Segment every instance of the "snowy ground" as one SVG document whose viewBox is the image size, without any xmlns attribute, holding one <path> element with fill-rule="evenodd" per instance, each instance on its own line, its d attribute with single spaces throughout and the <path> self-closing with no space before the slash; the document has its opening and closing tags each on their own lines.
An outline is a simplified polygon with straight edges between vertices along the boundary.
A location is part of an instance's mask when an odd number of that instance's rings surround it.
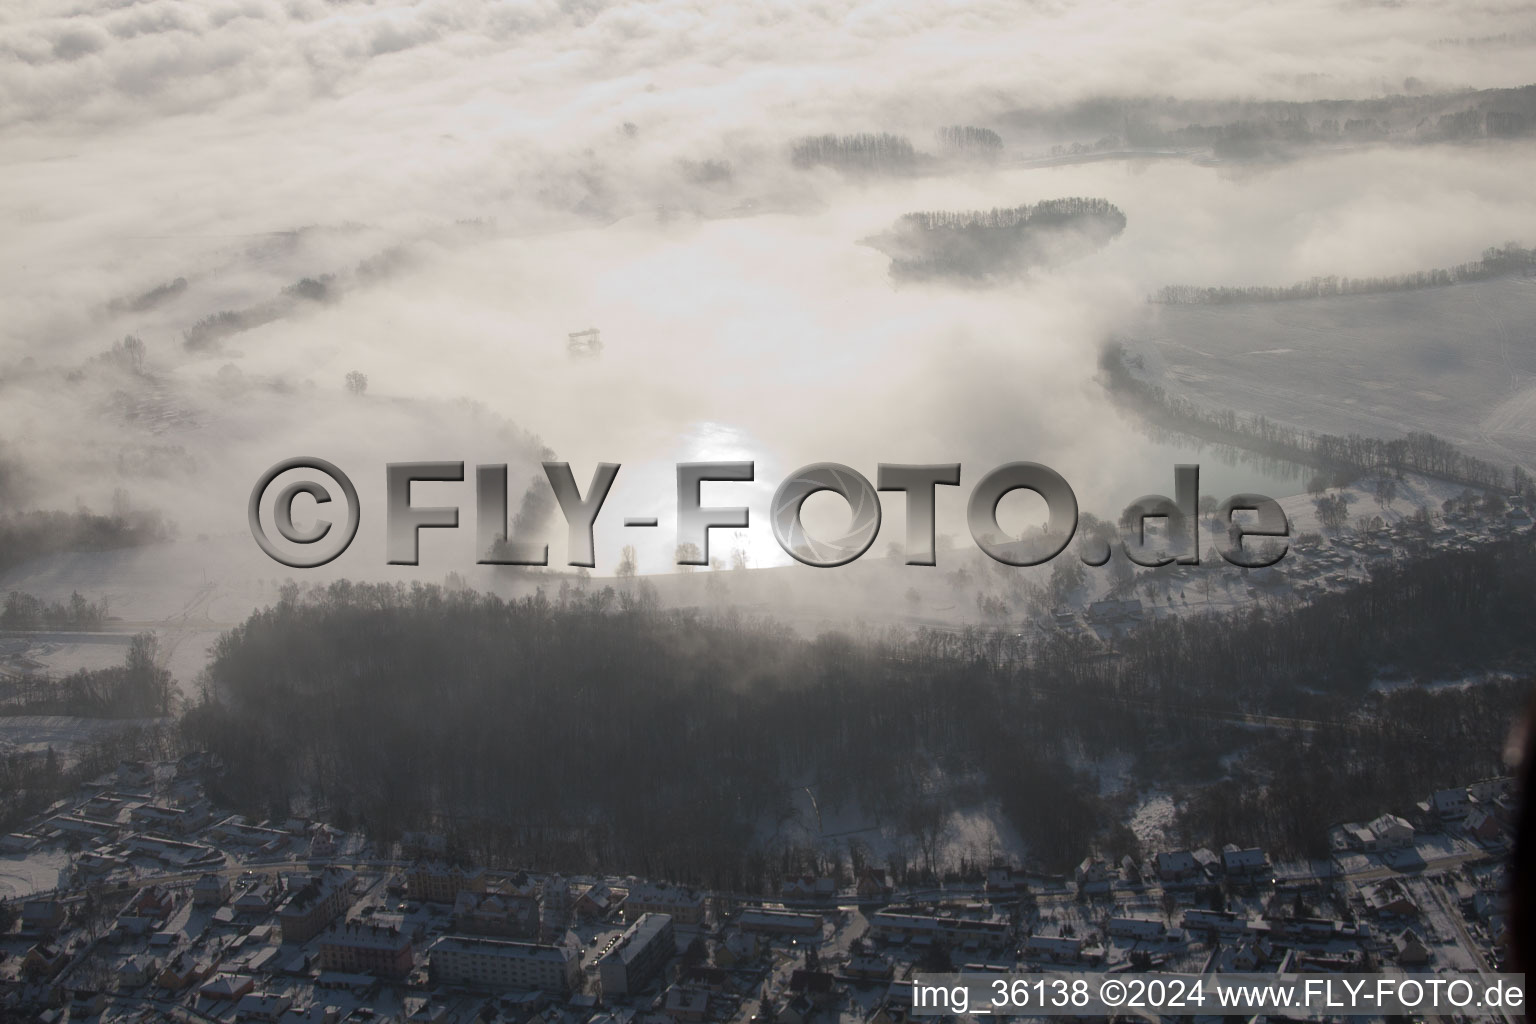
<svg viewBox="0 0 1536 1024">
<path fill-rule="evenodd" d="M 155 719 L 97 719 L 67 716 L 0 716 L 0 753 L 29 752 L 41 752 L 51 748 L 63 759 L 67 761 L 73 748 L 78 745 L 89 742 L 94 736 L 120 729 L 145 726 L 155 723 Z"/>
<path fill-rule="evenodd" d="M 60 873 L 68 866 L 69 854 L 61 849 L 36 852 L 24 855 L 10 854 L 0 855 L 0 898 L 11 898 L 29 895 L 36 892 L 51 890 L 58 885 Z"/>
<path fill-rule="evenodd" d="M 1141 321 L 1128 330 L 1127 352 L 1144 360 L 1149 380 L 1208 409 L 1230 409 L 1321 432 L 1391 438 L 1413 431 L 1431 432 L 1486 460 L 1536 464 L 1536 292 L 1536 280 L 1506 279 L 1418 291 L 1302 301 L 1214 306 L 1147 306 Z"/>
</svg>

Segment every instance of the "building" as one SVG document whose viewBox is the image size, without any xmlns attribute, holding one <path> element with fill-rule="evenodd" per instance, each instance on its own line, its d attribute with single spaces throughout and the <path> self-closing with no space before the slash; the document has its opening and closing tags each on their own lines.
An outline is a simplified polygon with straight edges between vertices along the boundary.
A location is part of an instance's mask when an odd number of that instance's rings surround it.
<svg viewBox="0 0 1536 1024">
<path fill-rule="evenodd" d="M 1158 853 L 1156 857 L 1156 868 L 1159 879 L 1166 884 L 1182 884 L 1192 882 L 1204 874 L 1191 852 L 1184 850 Z"/>
<path fill-rule="evenodd" d="M 639 884 L 631 887 L 624 903 L 625 922 L 635 922 L 647 914 L 659 914 L 669 916 L 675 925 L 697 927 L 704 922 L 705 902 L 703 894 L 690 889 L 660 883 L 655 885 Z"/>
<path fill-rule="evenodd" d="M 1076 937 L 1032 935 L 1026 941 L 1024 952 L 1026 958 L 1034 960 L 1047 960 L 1054 963 L 1071 963 L 1081 960 L 1082 940 Z"/>
<path fill-rule="evenodd" d="M 231 891 L 231 882 L 220 874 L 208 873 L 200 876 L 191 889 L 194 906 L 220 906 L 227 900 Z"/>
<path fill-rule="evenodd" d="M 438 860 L 417 861 L 406 873 L 407 894 L 410 898 L 418 901 L 453 905 L 460 892 L 484 893 L 486 889 L 486 871 L 479 867 L 463 867 Z"/>
<path fill-rule="evenodd" d="M 634 922 L 622 935 L 617 943 L 602 956 L 597 965 L 603 995 L 605 999 L 626 996 L 639 990 L 669 961 L 676 951 L 674 924 L 669 914 L 647 913 Z"/>
<path fill-rule="evenodd" d="M 994 947 L 1004 945 L 1010 940 L 1012 929 L 1008 921 L 941 917 L 880 911 L 868 916 L 871 935 L 876 939 L 889 942 L 905 942 L 911 939 L 939 938 L 952 947 L 972 943 Z"/>
<path fill-rule="evenodd" d="M 21 915 L 21 928 L 24 933 L 36 935 L 53 935 L 65 922 L 65 909 L 63 903 L 53 899 L 35 899 L 25 901 L 22 906 Z"/>
<path fill-rule="evenodd" d="M 1466 816 L 1470 808 L 1470 800 L 1466 788 L 1460 789 L 1444 789 L 1434 792 L 1431 797 L 1431 805 L 1437 817 L 1443 821 L 1459 821 Z"/>
<path fill-rule="evenodd" d="M 1368 828 L 1375 840 L 1374 846 L 1367 848 L 1377 850 L 1392 850 L 1405 848 L 1413 845 L 1415 833 L 1413 826 L 1399 816 L 1391 814 L 1383 814 L 1369 823 Z"/>
<path fill-rule="evenodd" d="M 577 988 L 580 980 L 580 963 L 574 951 L 568 947 L 475 936 L 443 935 L 429 949 L 429 965 L 434 982 L 483 990 L 532 989 L 564 995 Z"/>
<path fill-rule="evenodd" d="M 1074 878 L 1079 891 L 1085 893 L 1108 892 L 1112 882 L 1112 875 L 1105 862 L 1097 858 L 1087 857 L 1075 869 Z"/>
<path fill-rule="evenodd" d="M 1139 941 L 1158 941 L 1163 939 L 1169 934 L 1165 924 L 1160 920 L 1131 917 L 1114 917 L 1108 923 L 1106 929 L 1108 935 L 1115 938 Z"/>
<path fill-rule="evenodd" d="M 277 1022 L 292 1005 L 291 997 L 279 994 L 251 992 L 241 997 L 235 1007 L 236 1021 L 251 1020 L 269 1022 Z"/>
<path fill-rule="evenodd" d="M 180 807 L 151 804 L 146 804 L 133 808 L 129 814 L 130 823 L 143 830 L 184 836 L 193 833 L 207 824 L 210 819 L 209 809 L 206 803 L 199 802 L 188 807 Z"/>
<path fill-rule="evenodd" d="M 1389 880 L 1378 884 L 1365 886 L 1361 891 L 1362 898 L 1368 910 L 1375 914 L 1402 917 L 1416 917 L 1419 913 L 1419 907 L 1396 880 Z"/>
<path fill-rule="evenodd" d="M 454 923 L 457 930 L 464 933 L 513 938 L 536 938 L 540 930 L 540 909 L 538 899 L 532 890 L 520 890 L 485 894 L 463 889 L 454 900 Z"/>
<path fill-rule="evenodd" d="M 408 977 L 414 964 L 414 951 L 411 937 L 397 928 L 350 921 L 334 925 L 320 937 L 319 955 L 321 970 L 396 978 Z"/>
<path fill-rule="evenodd" d="M 305 884 L 291 892 L 279 907 L 277 913 L 283 942 L 297 944 L 307 942 L 343 913 L 350 904 L 350 889 L 351 873 L 333 868 L 328 869 L 309 878 Z"/>
<path fill-rule="evenodd" d="M 820 936 L 823 929 L 823 919 L 818 914 L 795 913 L 783 910 L 761 909 L 749 909 L 743 911 L 738 918 L 738 926 L 742 932 L 779 935 Z"/>
<path fill-rule="evenodd" d="M 1265 852 L 1259 848 L 1240 848 L 1233 844 L 1229 844 L 1223 848 L 1221 859 L 1222 870 L 1229 879 L 1253 880 L 1270 877 L 1271 865 Z"/>
</svg>

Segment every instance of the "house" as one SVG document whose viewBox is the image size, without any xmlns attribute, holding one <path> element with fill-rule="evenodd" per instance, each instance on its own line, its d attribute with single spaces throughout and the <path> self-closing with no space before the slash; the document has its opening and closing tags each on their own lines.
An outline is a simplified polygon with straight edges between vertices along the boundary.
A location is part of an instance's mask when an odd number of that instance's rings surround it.
<svg viewBox="0 0 1536 1024">
<path fill-rule="evenodd" d="M 657 914 L 669 916 L 677 926 L 697 926 L 703 924 L 705 911 L 705 898 L 703 894 L 690 888 L 669 885 L 665 883 L 651 884 L 642 883 L 631 886 L 623 905 L 626 922 L 635 922 L 647 914 Z"/>
<path fill-rule="evenodd" d="M 116 970 L 116 985 L 119 990 L 135 989 L 146 985 L 158 972 L 158 962 L 152 957 L 142 954 L 125 960 Z"/>
<path fill-rule="evenodd" d="M 1120 866 L 1121 877 L 1126 884 L 1132 886 L 1140 886 L 1143 882 L 1141 869 L 1137 864 L 1134 858 L 1129 855 L 1121 857 Z"/>
<path fill-rule="evenodd" d="M 781 895 L 786 899 L 809 900 L 830 900 L 836 895 L 836 881 L 829 877 L 820 877 L 805 875 L 786 880 L 781 887 Z"/>
<path fill-rule="evenodd" d="M 752 908 L 743 911 L 736 921 L 741 932 L 777 935 L 787 935 L 811 937 L 819 937 L 823 931 L 823 918 L 817 913 L 795 913 L 790 911 Z"/>
<path fill-rule="evenodd" d="M 1229 844 L 1223 848 L 1221 860 L 1222 870 L 1229 879 L 1252 880 L 1270 877 L 1271 867 L 1268 857 L 1261 848 L 1240 848 L 1233 844 Z"/>
<path fill-rule="evenodd" d="M 1393 850 L 1409 847 L 1414 844 L 1415 831 L 1412 825 L 1400 816 L 1388 813 L 1380 816 L 1369 823 L 1368 827 L 1374 839 L 1374 845 L 1366 848 L 1380 851 Z"/>
<path fill-rule="evenodd" d="M 189 835 L 208 823 L 210 817 L 209 806 L 203 802 L 198 802 L 186 807 L 151 804 L 140 805 L 129 812 L 130 821 L 135 827 L 147 831 L 183 836 Z"/>
<path fill-rule="evenodd" d="M 990 892 L 1018 892 L 1027 888 L 1027 883 L 1024 872 L 1020 869 L 1001 863 L 994 863 L 988 871 L 985 883 L 986 890 Z"/>
<path fill-rule="evenodd" d="M 288 996 L 262 992 L 250 992 L 241 997 L 235 1006 L 235 1016 L 237 1021 L 247 1021 L 277 1022 L 288 1010 L 293 1002 Z"/>
<path fill-rule="evenodd" d="M 1443 821 L 1458 821 L 1464 818 L 1470 809 L 1470 802 L 1467 789 L 1444 789 L 1436 791 L 1432 794 L 1430 802 L 1434 813 Z"/>
<path fill-rule="evenodd" d="M 578 918 L 585 920 L 606 920 L 619 901 L 613 890 L 604 883 L 598 882 L 579 894 L 571 907 Z"/>
<path fill-rule="evenodd" d="M 159 885 L 150 885 L 141 889 L 129 903 L 128 910 L 134 915 L 160 921 L 168 917 L 175 909 L 175 898 L 169 890 Z"/>
<path fill-rule="evenodd" d="M 1026 941 L 1024 952 L 1026 958 L 1036 960 L 1045 960 L 1055 963 L 1067 963 L 1076 962 L 1081 959 L 1082 940 L 1078 937 L 1030 935 Z"/>
<path fill-rule="evenodd" d="M 1079 891 L 1085 893 L 1101 893 L 1110 891 L 1113 876 L 1104 861 L 1093 857 L 1087 857 L 1074 870 L 1074 878 Z"/>
<path fill-rule="evenodd" d="M 1431 958 L 1431 952 L 1412 929 L 1406 929 L 1392 939 L 1392 946 L 1398 964 L 1404 966 L 1426 966 Z"/>
<path fill-rule="evenodd" d="M 1249 939 L 1241 941 L 1234 951 L 1230 960 L 1232 967 L 1239 972 L 1256 972 L 1273 954 L 1273 948 L 1267 939 Z"/>
<path fill-rule="evenodd" d="M 1341 826 L 1341 831 L 1346 843 L 1350 848 L 1367 851 L 1374 850 L 1376 846 L 1376 835 L 1368 828 L 1358 823 L 1350 822 Z"/>
<path fill-rule="evenodd" d="M 1464 828 L 1469 835 L 1483 842 L 1490 842 L 1499 838 L 1502 832 L 1502 827 L 1496 816 L 1480 807 L 1474 807 L 1469 812 L 1464 821 Z"/>
<path fill-rule="evenodd" d="M 184 952 L 167 961 L 156 976 L 156 983 L 159 987 L 174 991 L 180 991 L 197 981 L 202 975 L 199 965 L 188 952 Z"/>
<path fill-rule="evenodd" d="M 62 947 L 40 942 L 29 948 L 23 958 L 21 968 L 22 976 L 31 979 L 51 979 L 68 963 L 68 955 Z"/>
<path fill-rule="evenodd" d="M 231 884 L 226 877 L 213 873 L 207 873 L 200 876 L 192 887 L 192 898 L 195 906 L 220 906 L 227 900 L 231 891 Z"/>
<path fill-rule="evenodd" d="M 1189 850 L 1158 853 L 1155 860 L 1158 877 L 1164 884 L 1189 884 L 1203 875 L 1202 869 Z"/>
<path fill-rule="evenodd" d="M 23 903 L 21 913 L 21 929 L 24 933 L 32 935 L 54 935 L 65 921 L 65 907 L 60 901 L 53 899 L 30 899 Z"/>
<path fill-rule="evenodd" d="M 1126 916 L 1111 918 L 1106 927 L 1106 932 L 1110 937 L 1138 941 L 1161 941 L 1167 934 L 1165 923 L 1159 920 Z"/>
<path fill-rule="evenodd" d="M 254 989 L 254 978 L 243 975 L 220 973 L 203 983 L 198 990 L 199 996 L 212 1000 L 238 1000 Z"/>
<path fill-rule="evenodd" d="M 1188 931 L 1197 932 L 1229 939 L 1249 933 L 1252 929 L 1252 922 L 1245 916 L 1232 911 L 1219 911 L 1206 908 L 1192 908 L 1185 911 L 1181 920 L 1182 927 Z"/>
<path fill-rule="evenodd" d="M 885 957 L 865 952 L 855 952 L 850 958 L 844 968 L 844 973 L 853 978 L 874 980 L 892 978 L 895 966 Z"/>
<path fill-rule="evenodd" d="M 1419 906 L 1394 879 L 1374 885 L 1365 886 L 1360 892 L 1368 910 L 1376 915 L 1402 917 L 1416 917 L 1419 913 Z"/>
<path fill-rule="evenodd" d="M 675 1021 L 684 1022 L 702 1022 L 708 1017 L 709 1001 L 709 991 L 697 987 L 674 984 L 667 989 L 663 1001 L 662 1012 Z"/>
</svg>

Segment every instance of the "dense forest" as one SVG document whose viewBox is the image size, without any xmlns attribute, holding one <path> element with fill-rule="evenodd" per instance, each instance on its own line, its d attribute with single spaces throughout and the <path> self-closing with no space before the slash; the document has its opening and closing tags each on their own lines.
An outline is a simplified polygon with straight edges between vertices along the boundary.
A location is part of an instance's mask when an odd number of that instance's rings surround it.
<svg viewBox="0 0 1536 1024">
<path fill-rule="evenodd" d="M 1496 773 L 1503 736 L 1528 693 L 1533 644 L 1525 625 L 1536 612 L 1536 555 L 1524 537 L 1468 554 L 1439 555 L 1396 567 L 1354 590 L 1325 596 L 1309 606 L 1264 606 L 1229 615 L 1156 619 L 1110 650 L 1087 638 L 1054 633 L 1033 644 L 1008 631 L 829 634 L 806 640 L 768 621 L 658 609 L 642 592 L 572 589 L 517 601 L 426 586 L 338 584 L 301 593 L 295 587 L 220 640 L 209 670 L 210 691 L 183 719 L 186 742 L 222 757 L 218 797 L 257 814 L 308 809 L 386 840 L 409 828 L 444 828 L 484 859 L 574 870 L 622 870 L 740 890 L 767 888 L 811 851 L 767 847 L 762 840 L 810 788 L 822 810 L 855 804 L 906 839 L 897 875 L 940 873 L 950 810 L 990 799 L 1023 834 L 1038 865 L 1062 870 L 1089 851 L 1139 852 L 1123 823 L 1128 796 L 1103 797 L 1082 761 L 1132 755 L 1136 782 L 1187 795 L 1180 825 L 1192 842 L 1261 842 L 1282 856 L 1321 852 L 1327 825 L 1409 807 L 1431 788 Z M 1488 669 L 1508 674 L 1464 689 L 1372 690 L 1375 679 L 1445 679 Z"/>
<path fill-rule="evenodd" d="M 1103 246 L 1123 231 L 1127 220 L 1121 210 L 1102 198 L 1069 197 L 1006 209 L 962 212 L 931 211 L 906 214 L 898 220 L 891 233 L 870 242 L 891 257 L 892 276 L 909 279 L 952 278 L 975 280 L 1016 275 L 1034 267 L 1066 262 Z"/>
<path fill-rule="evenodd" d="M 1100 358 L 1101 378 L 1113 396 L 1155 426 L 1202 440 L 1237 446 L 1270 457 L 1284 459 L 1324 470 L 1327 485 L 1341 485 L 1366 474 L 1414 472 L 1478 488 L 1503 490 L 1509 493 L 1533 493 L 1533 480 L 1518 466 L 1507 472 L 1496 464 L 1465 454 L 1448 441 L 1426 432 L 1411 432 L 1398 439 L 1381 439 L 1352 434 L 1344 436 L 1302 430 L 1258 416 L 1245 416 L 1230 409 L 1208 410 L 1136 375 L 1136 357 L 1129 355 L 1118 341 L 1107 344 Z"/>
<path fill-rule="evenodd" d="M 1489 247 L 1480 260 L 1455 266 L 1387 277 L 1347 278 L 1324 276 L 1282 287 L 1265 286 L 1221 287 L 1167 286 L 1158 292 L 1153 301 L 1175 305 L 1223 305 L 1245 303 L 1287 301 L 1415 290 L 1513 276 L 1530 276 L 1536 273 L 1536 252 L 1511 241 L 1503 247 Z"/>
</svg>

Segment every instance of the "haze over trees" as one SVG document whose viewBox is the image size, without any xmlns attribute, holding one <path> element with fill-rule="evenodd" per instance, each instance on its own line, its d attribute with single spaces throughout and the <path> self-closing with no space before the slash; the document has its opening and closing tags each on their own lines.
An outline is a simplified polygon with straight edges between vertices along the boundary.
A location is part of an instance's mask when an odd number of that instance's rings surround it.
<svg viewBox="0 0 1536 1024">
<path fill-rule="evenodd" d="M 889 133 L 861 133 L 849 135 L 828 134 L 803 138 L 794 143 L 791 150 L 791 161 L 796 168 L 805 169 L 824 166 L 848 173 L 863 174 L 899 174 L 912 172 L 918 166 L 919 156 L 909 139 Z"/>
<path fill-rule="evenodd" d="M 1536 273 L 1536 252 L 1510 241 L 1504 247 L 1488 247 L 1480 260 L 1451 267 L 1385 277 L 1352 278 L 1332 276 L 1317 277 L 1288 286 L 1202 287 L 1175 285 L 1161 288 L 1153 301 L 1173 305 L 1218 305 L 1299 300 L 1354 295 L 1375 294 L 1438 287 L 1510 276 L 1530 276 Z"/>
<path fill-rule="evenodd" d="M 1101 248 L 1125 229 L 1126 216 L 1107 199 L 1069 197 L 1011 208 L 961 212 L 927 211 L 907 214 L 898 220 L 890 233 L 869 242 L 891 257 L 891 274 L 898 279 L 925 279 L 946 278 L 976 281 L 1020 275 L 1031 268 L 1061 263 Z"/>
<path fill-rule="evenodd" d="M 1176 789 L 1242 780 L 1231 800 L 1197 799 L 1179 823 L 1194 842 L 1260 842 L 1281 856 L 1322 853 L 1328 824 L 1408 807 L 1436 784 L 1495 772 L 1504 732 L 1528 694 L 1535 650 L 1524 625 L 1536 611 L 1536 555 L 1525 538 L 1395 566 L 1357 588 L 1305 605 L 1156 620 L 1128 635 L 1107 659 L 1082 637 L 1053 633 L 1032 644 L 1006 630 L 801 636 L 768 621 L 658 609 L 646 594 L 566 588 L 557 602 L 541 595 L 513 602 L 464 590 L 346 583 L 284 596 L 220 639 L 209 672 L 210 691 L 183 719 L 185 742 L 217 753 L 226 767 L 217 797 L 251 813 L 279 815 L 303 808 L 386 841 L 408 828 L 444 828 L 489 862 L 637 873 L 754 892 L 809 852 L 764 842 L 811 788 L 821 809 L 853 807 L 907 839 L 910 855 L 891 867 L 917 878 L 946 869 L 937 844 L 950 809 L 990 799 L 1024 838 L 1039 866 L 1062 870 L 1093 848 L 1127 847 L 1124 798 L 1102 796 L 1095 778 L 1072 766 L 1086 759 L 1132 756 L 1139 785 Z M 1487 669 L 1510 674 L 1466 689 L 1375 692 L 1380 678 L 1458 678 Z"/>
</svg>

